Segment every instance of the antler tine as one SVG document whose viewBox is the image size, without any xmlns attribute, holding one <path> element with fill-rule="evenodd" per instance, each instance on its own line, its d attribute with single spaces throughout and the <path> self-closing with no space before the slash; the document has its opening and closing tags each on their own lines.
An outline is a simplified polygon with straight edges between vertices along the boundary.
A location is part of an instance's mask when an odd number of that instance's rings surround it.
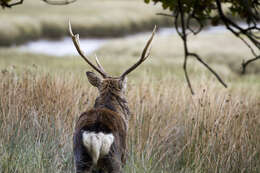
<svg viewBox="0 0 260 173">
<path fill-rule="evenodd" d="M 104 77 L 107 77 L 107 75 L 101 67 L 101 69 L 97 67 L 93 64 L 91 62 L 86 56 L 82 50 L 81 51 L 79 40 L 79 34 L 74 35 L 72 31 L 72 29 L 70 21 L 69 22 L 69 32 L 75 47 L 76 47 L 76 48 L 78 52 L 85 61 L 94 69 L 98 72 Z M 98 66 L 100 65 L 99 63 Z"/>
<path fill-rule="evenodd" d="M 154 27 L 154 28 L 151 36 L 147 42 L 144 48 L 140 58 L 139 61 L 132 66 L 123 73 L 120 77 L 123 78 L 132 71 L 136 68 L 149 57 L 150 53 L 150 51 L 151 47 L 150 49 L 149 47 L 154 37 L 155 33 L 157 29 L 157 26 Z M 148 54 L 147 51 L 147 49 L 148 50 Z M 149 51 L 148 49 L 149 48 Z"/>
<path fill-rule="evenodd" d="M 104 69 L 100 63 L 96 54 L 95 57 L 96 63 L 98 67 L 102 72 L 106 74 L 105 70 Z"/>
</svg>

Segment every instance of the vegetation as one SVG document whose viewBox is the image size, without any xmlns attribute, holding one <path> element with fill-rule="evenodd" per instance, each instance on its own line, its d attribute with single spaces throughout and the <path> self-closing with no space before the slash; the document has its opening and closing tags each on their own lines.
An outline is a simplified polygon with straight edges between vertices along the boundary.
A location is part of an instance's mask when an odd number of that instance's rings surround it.
<svg viewBox="0 0 260 173">
<path fill-rule="evenodd" d="M 210 21 L 213 26 L 223 23 L 226 27 L 232 34 L 240 39 L 249 49 L 254 57 L 248 60 L 241 62 L 242 66 L 242 74 L 245 74 L 247 65 L 259 59 L 260 59 L 260 41 L 259 36 L 260 28 L 257 23 L 260 19 L 259 16 L 260 2 L 257 0 L 239 1 L 241 0 L 207 0 L 203 1 L 193 0 L 189 1 L 183 0 L 151 0 L 156 3 L 160 2 L 164 9 L 169 9 L 172 14 L 167 14 L 161 13 L 159 14 L 165 16 L 174 18 L 175 22 L 175 28 L 178 34 L 183 41 L 184 49 L 184 57 L 183 68 L 187 82 L 192 94 L 194 93 L 191 84 L 187 70 L 187 63 L 189 58 L 193 57 L 212 73 L 221 84 L 225 87 L 227 87 L 227 85 L 219 75 L 215 72 L 213 68 L 206 63 L 200 55 L 194 52 L 190 51 L 187 41 L 189 31 L 195 35 L 199 33 L 204 27 L 205 21 Z M 229 17 L 228 14 L 232 16 L 239 16 L 241 20 L 248 24 L 246 27 L 242 27 Z M 148 4 L 150 0 L 143 0 Z M 224 5 L 226 9 L 224 13 Z"/>
<path fill-rule="evenodd" d="M 178 11 L 179 5 L 180 2 L 183 7 L 183 12 L 192 15 L 191 17 L 194 17 L 200 20 L 212 20 L 212 24 L 214 25 L 218 24 L 219 21 L 221 16 L 216 15 L 217 6 L 217 2 L 223 3 L 224 4 L 228 4 L 227 8 L 228 12 L 229 13 L 235 16 L 239 16 L 242 19 L 246 19 L 248 23 L 249 22 L 255 22 L 259 19 L 258 12 L 260 3 L 256 0 L 241 1 L 239 0 L 207 0 L 199 2 L 200 1 L 194 0 L 187 1 L 183 0 L 144 0 L 147 4 L 151 1 L 155 3 L 161 3 L 161 4 L 164 9 L 168 9 L 171 11 Z"/>
<path fill-rule="evenodd" d="M 259 172 L 259 153 L 260 149 L 259 138 L 259 102 L 260 98 L 259 91 L 260 86 L 249 85 L 238 82 L 233 84 L 230 90 L 226 91 L 213 84 L 209 86 L 204 81 L 215 83 L 213 79 L 208 79 L 205 75 L 201 75 L 201 79 L 195 87 L 199 91 L 197 95 L 192 97 L 185 87 L 183 87 L 184 83 L 167 73 L 161 81 L 153 78 L 153 71 L 139 74 L 135 81 L 129 85 L 128 98 L 133 115 L 130 124 L 129 147 L 129 157 L 126 172 L 170 172 L 174 171 L 187 172 L 211 172 L 217 170 L 221 172 L 237 172 L 241 170 L 248 172 Z M 75 120 L 80 113 L 92 105 L 96 94 L 95 89 L 90 87 L 82 77 L 65 71 L 65 75 L 44 73 L 31 67 L 25 70 L 21 77 L 17 77 L 16 73 L 9 70 L 1 74 L 1 101 L 0 124 L 2 129 L 1 134 L 1 172 L 72 172 L 73 168 L 71 141 L 72 133 Z"/>
<path fill-rule="evenodd" d="M 170 38 L 165 37 L 155 38 L 150 58 L 139 68 L 129 76 L 129 84 L 127 96 L 132 114 L 130 125 L 129 145 L 129 158 L 125 169 L 126 173 L 163 172 L 222 172 L 235 173 L 241 171 L 255 173 L 260 172 L 260 136 L 260 121 L 259 117 L 260 107 L 260 97 L 259 64 L 254 64 L 255 71 L 243 78 L 237 76 L 236 71 L 239 66 L 235 60 L 244 58 L 248 53 L 245 47 L 229 34 L 210 35 L 204 34 L 199 37 L 192 38 L 190 44 L 193 51 L 199 51 L 208 58 L 207 62 L 215 68 L 231 84 L 228 89 L 222 88 L 209 74 L 193 61 L 192 68 L 189 69 L 195 82 L 193 86 L 196 91 L 195 95 L 190 95 L 181 71 L 182 55 L 181 41 L 177 36 Z M 82 60 L 78 57 L 68 57 L 58 58 L 19 52 L 15 49 L 0 49 L 0 125 L 1 129 L 0 134 L 0 172 L 57 172 L 72 172 L 74 168 L 72 156 L 72 135 L 75 122 L 80 113 L 92 106 L 97 93 L 96 89 L 91 87 L 85 76 L 85 71 L 91 68 Z M 126 39 L 115 41 L 105 46 L 97 53 L 102 64 L 110 74 L 119 74 L 137 60 L 145 40 L 141 36 L 138 40 Z M 221 45 L 229 48 L 219 54 L 215 53 L 223 48 L 212 45 Z M 225 59 L 229 59 L 231 63 L 226 64 Z M 168 52 L 169 48 L 175 51 Z M 233 71 L 229 68 L 233 66 Z"/>
<path fill-rule="evenodd" d="M 43 38 L 57 39 L 68 35 L 68 20 L 70 19 L 73 26 L 73 29 L 83 37 L 112 37 L 125 35 L 131 33 L 149 30 L 153 28 L 155 24 L 162 26 L 170 26 L 170 20 L 156 16 L 155 13 L 161 11 L 161 6 L 148 6 L 137 0 L 131 0 L 126 3 L 125 1 L 103 0 L 96 1 L 90 0 L 79 1 L 65 6 L 57 6 L 49 5 L 40 1 L 30 0 L 26 0 L 22 5 L 9 9 L 1 10 L 0 19 L 1 20 L 0 27 L 0 46 L 8 46 L 17 44 L 21 44 L 28 41 Z"/>
<path fill-rule="evenodd" d="M 180 66 L 183 62 L 181 39 L 175 36 L 158 38 L 154 41 L 151 56 L 144 64 L 129 76 L 129 84 L 127 96 L 132 114 L 128 139 L 129 153 L 125 173 L 154 173 L 183 172 L 202 173 L 215 172 L 234 173 L 241 172 L 256 173 L 260 172 L 260 95 L 259 62 L 250 65 L 249 74 L 243 77 L 237 75 L 240 68 L 240 62 L 251 53 L 248 49 L 229 34 L 218 33 L 213 35 L 200 33 L 202 35 L 189 37 L 189 49 L 206 57 L 205 61 L 217 71 L 229 85 L 228 89 L 222 88 L 211 75 L 192 59 L 188 62 L 191 67 L 189 71 L 193 80 L 193 86 L 196 91 L 196 95 L 190 95 L 186 86 Z M 0 48 L 0 129 L 0 172 L 6 173 L 19 172 L 25 173 L 38 172 L 73 173 L 74 167 L 72 156 L 72 134 L 76 119 L 84 111 L 93 105 L 97 92 L 95 88 L 90 87 L 84 74 L 88 66 L 77 56 L 57 58 L 51 56 L 27 53 L 23 53 L 14 48 Z M 0 16 L 0 32 L 1 44 L 21 43 L 33 39 L 44 37 L 54 38 L 66 35 L 67 29 L 67 22 L 66 15 L 70 16 L 74 30 L 82 35 L 89 33 L 95 35 L 101 33 L 107 36 L 112 33 L 123 34 L 125 30 L 132 32 L 149 28 L 154 23 L 163 21 L 167 24 L 168 20 L 157 19 L 154 14 L 158 9 L 154 7 L 154 11 L 142 6 L 136 1 L 130 0 L 127 4 L 119 1 L 114 4 L 111 0 L 101 0 L 105 7 L 101 7 L 97 1 L 88 0 L 82 4 L 75 3 L 71 4 L 77 12 L 70 10 L 69 6 L 58 7 L 48 6 L 32 0 L 27 0 L 22 6 L 15 6 L 15 10 L 5 10 Z M 134 40 L 126 38 L 111 42 L 96 52 L 107 72 L 118 75 L 138 58 L 145 41 L 143 37 Z M 82 17 L 83 10 L 87 15 Z M 48 7 L 48 15 L 44 10 Z"/>
</svg>

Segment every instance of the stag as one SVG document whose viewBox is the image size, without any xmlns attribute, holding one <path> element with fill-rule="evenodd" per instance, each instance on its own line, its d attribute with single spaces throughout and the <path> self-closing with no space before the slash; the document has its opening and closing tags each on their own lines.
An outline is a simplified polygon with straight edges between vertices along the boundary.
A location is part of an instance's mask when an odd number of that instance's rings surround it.
<svg viewBox="0 0 260 173">
<path fill-rule="evenodd" d="M 100 77 L 93 72 L 86 72 L 87 77 L 91 85 L 97 88 L 99 92 L 99 96 L 97 97 L 93 108 L 81 114 L 76 123 L 73 139 L 73 144 L 74 158 L 76 170 L 77 173 L 90 173 L 95 171 L 113 173 L 121 173 L 123 165 L 125 164 L 126 160 L 127 141 L 126 141 L 128 129 L 128 122 L 130 117 L 130 113 L 125 96 L 125 93 L 127 80 L 126 76 L 135 69 L 148 58 L 150 50 L 149 48 L 157 28 L 155 27 L 151 36 L 144 48 L 139 61 L 126 70 L 120 77 L 113 77 L 108 75 L 100 63 L 96 56 L 96 62 L 97 66 L 93 64 L 80 48 L 79 38 L 78 34 L 74 35 L 72 31 L 71 24 L 69 24 L 69 31 L 75 47 L 82 58 L 97 72 L 103 77 Z"/>
</svg>

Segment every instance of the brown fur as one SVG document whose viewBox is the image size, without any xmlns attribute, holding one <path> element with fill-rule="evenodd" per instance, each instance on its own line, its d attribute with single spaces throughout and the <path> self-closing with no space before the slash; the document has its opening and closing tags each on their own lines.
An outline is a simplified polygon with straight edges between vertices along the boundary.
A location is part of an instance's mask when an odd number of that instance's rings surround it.
<svg viewBox="0 0 260 173">
<path fill-rule="evenodd" d="M 123 119 L 124 120 L 127 127 L 128 127 L 128 121 L 130 117 L 130 112 L 128 107 L 127 102 L 124 95 L 124 91 L 121 90 L 118 85 L 119 81 L 119 80 L 115 78 L 109 78 L 107 79 L 103 79 L 102 84 L 99 88 L 100 95 L 97 98 L 95 102 L 95 108 L 107 108 L 113 111 L 118 113 Z"/>
<path fill-rule="evenodd" d="M 109 173 L 122 173 L 122 166 L 126 163 L 127 141 L 128 121 L 130 114 L 125 97 L 126 81 L 122 79 L 109 77 L 101 79 L 92 72 L 87 72 L 87 76 L 90 82 L 93 86 L 97 87 L 99 91 L 99 95 L 96 99 L 95 103 L 94 108 L 81 114 L 81 115 L 77 121 L 74 134 L 74 138 L 73 147 L 77 173 L 86 172 L 91 172 L 93 167 L 95 167 L 99 170 L 105 171 L 105 169 Z M 101 132 L 105 134 L 109 134 L 112 133 L 114 137 L 114 141 L 107 156 L 98 159 L 97 165 L 93 165 L 91 155 L 87 149 L 83 144 L 82 135 L 85 131 L 97 133 Z"/>
<path fill-rule="evenodd" d="M 75 133 L 77 133 L 82 129 L 87 126 L 92 126 L 98 123 L 100 123 L 107 127 L 115 137 L 116 138 L 115 142 L 117 146 L 121 146 L 122 148 L 122 162 L 125 163 L 126 158 L 125 158 L 127 145 L 126 144 L 126 125 L 124 121 L 121 116 L 117 113 L 108 109 L 104 108 L 100 109 L 93 109 L 89 111 L 83 113 L 79 118 L 76 124 Z"/>
</svg>

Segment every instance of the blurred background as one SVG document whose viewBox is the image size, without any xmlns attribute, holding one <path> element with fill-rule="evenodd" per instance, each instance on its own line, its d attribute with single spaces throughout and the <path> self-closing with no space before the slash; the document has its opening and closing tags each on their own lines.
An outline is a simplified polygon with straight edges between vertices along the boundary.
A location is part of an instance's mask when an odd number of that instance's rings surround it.
<svg viewBox="0 0 260 173">
<path fill-rule="evenodd" d="M 132 56 L 136 57 L 141 49 L 152 30 L 155 24 L 159 29 L 156 35 L 156 41 L 154 41 L 153 54 L 156 58 L 151 58 L 151 61 L 156 60 L 161 62 L 170 60 L 175 64 L 181 63 L 183 56 L 183 44 L 177 35 L 171 18 L 157 15 L 156 13 L 165 12 L 159 3 L 155 5 L 151 4 L 146 4 L 140 0 L 104 0 L 94 1 L 88 0 L 61 6 L 50 5 L 41 1 L 27 0 L 22 4 L 10 9 L 1 10 L 0 21 L 0 34 L 1 66 L 6 67 L 13 63 L 11 59 L 15 54 L 16 60 L 20 61 L 16 54 L 26 59 L 22 61 L 34 63 L 33 56 L 37 56 L 41 55 L 46 57 L 39 59 L 58 58 L 64 58 L 77 55 L 71 40 L 68 36 L 68 21 L 71 21 L 74 33 L 79 33 L 81 38 L 81 45 L 85 49 L 87 54 L 99 54 L 103 57 L 111 56 L 117 59 L 121 56 L 127 57 Z M 242 60 L 251 58 L 250 50 L 241 42 L 227 31 L 224 26 L 219 25 L 215 27 L 206 27 L 199 35 L 189 37 L 189 46 L 192 51 L 200 53 L 207 62 L 218 68 L 225 69 L 224 71 L 239 72 Z M 259 73 L 259 61 L 250 66 L 249 73 Z M 220 74 L 224 70 L 219 70 Z"/>
</svg>

